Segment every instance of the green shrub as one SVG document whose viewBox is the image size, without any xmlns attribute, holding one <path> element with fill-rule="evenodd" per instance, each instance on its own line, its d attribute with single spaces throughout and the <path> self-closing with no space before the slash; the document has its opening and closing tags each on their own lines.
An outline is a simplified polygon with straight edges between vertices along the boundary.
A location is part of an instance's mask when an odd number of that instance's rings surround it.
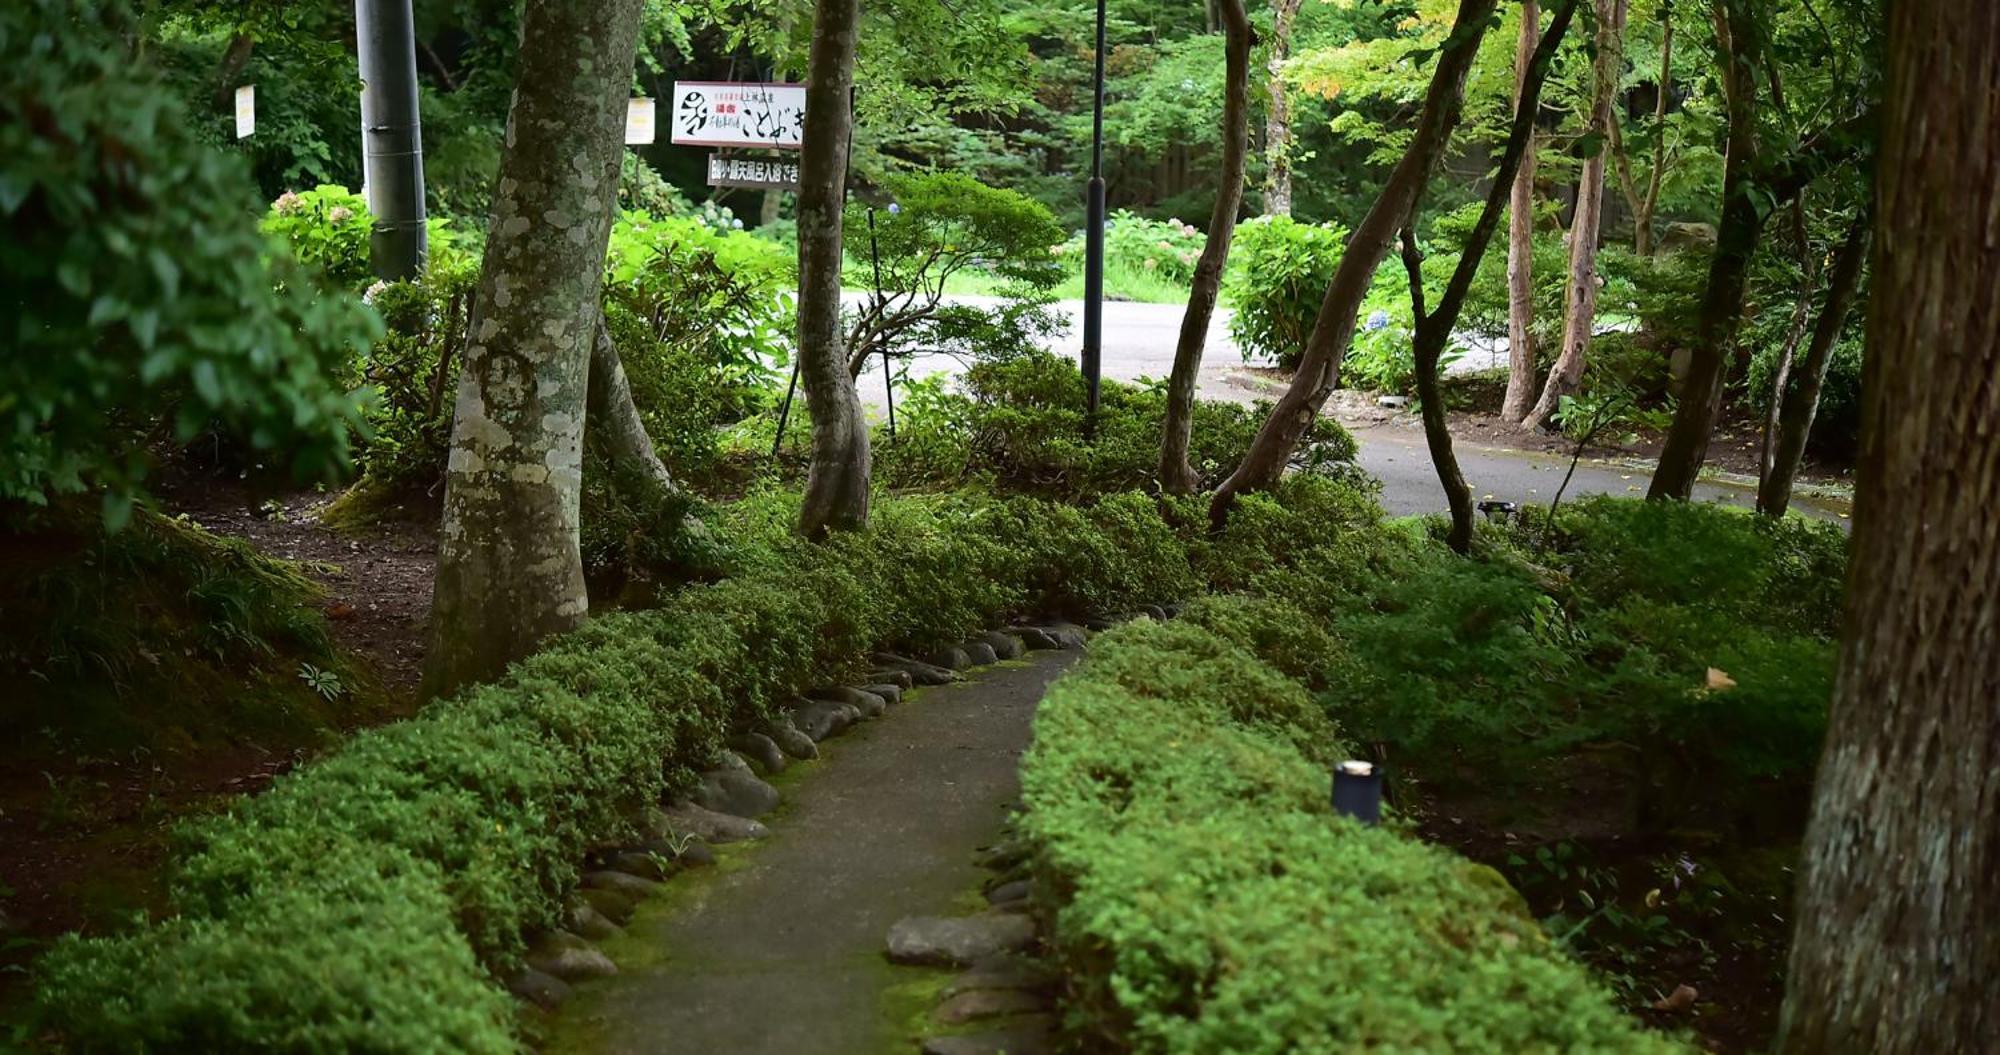
<svg viewBox="0 0 2000 1055">
<path fill-rule="evenodd" d="M 320 270 L 331 282 L 354 289 L 366 284 L 371 277 L 370 260 L 371 215 L 364 197 L 341 186 L 328 184 L 303 192 L 287 191 L 274 200 L 261 224 L 263 230 L 288 242 L 297 260 Z"/>
<path fill-rule="evenodd" d="M 1114 268 L 1145 274 L 1165 283 L 1184 288 L 1191 283 L 1195 264 L 1205 243 L 1205 236 L 1200 229 L 1174 218 L 1163 221 L 1150 219 L 1126 210 L 1118 210 L 1107 218 L 1105 233 L 1105 260 L 1107 271 Z M 1074 241 L 1078 246 L 1069 255 L 1081 259 L 1080 237 Z"/>
<path fill-rule="evenodd" d="M 1341 753 L 1336 732 L 1305 703 L 1304 691 L 1240 644 L 1201 628 L 1139 621 L 1098 639 L 1086 664 L 1057 683 L 1038 710 L 1034 744 L 1023 763 L 1025 821 L 1042 893 L 1056 917 L 1051 943 L 1066 969 L 1077 1027 L 1106 1050 L 1170 1053 L 1389 1050 L 1483 1052 L 1685 1050 L 1616 1013 L 1605 990 L 1552 946 L 1510 887 L 1494 872 L 1385 828 L 1367 829 L 1329 815 L 1324 761 Z M 1203 619 L 1233 626 L 1274 616 L 1225 602 L 1202 607 Z"/>
<path fill-rule="evenodd" d="M 1232 244 L 1232 264 L 1225 285 L 1225 296 L 1234 313 L 1230 325 L 1231 335 L 1247 361 L 1255 357 L 1270 359 L 1285 370 L 1297 367 L 1348 239 L 1346 229 L 1336 224 L 1304 224 L 1284 216 L 1251 220 L 1240 225 Z"/>
<path fill-rule="evenodd" d="M 763 491 L 724 511 L 730 578 L 683 590 L 657 611 L 602 616 L 513 667 L 504 679 L 430 705 L 418 718 L 362 733 L 332 755 L 280 779 L 270 791 L 184 829 L 172 884 L 176 916 L 120 938 L 67 940 L 43 962 L 39 1000 L 45 1018 L 81 1051 L 147 1046 L 332 1051 L 499 1047 L 485 1021 L 500 999 L 483 970 L 504 971 L 517 959 L 524 930 L 551 924 L 587 848 L 628 833 L 630 812 L 669 789 L 687 790 L 730 728 L 758 726 L 799 689 L 858 671 L 872 648 L 923 649 L 958 640 L 1015 612 L 1128 607 L 1194 588 L 1192 535 L 1166 525 L 1147 498 L 1129 495 L 1082 507 L 952 494 L 881 500 L 870 528 L 814 546 L 795 537 L 798 494 Z M 403 1013 L 374 1043 L 352 1039 L 370 1004 Z M 1293 714 L 1303 699 L 1294 691 L 1271 703 L 1250 695 L 1227 704 Z M 311 992 L 276 993 L 278 970 L 295 970 Z M 271 951 L 278 918 L 295 931 L 286 951 Z M 362 918 L 381 919 L 387 934 L 357 926 Z"/>
<path fill-rule="evenodd" d="M 918 387 L 913 398 L 899 405 L 898 440 L 878 446 L 878 472 L 895 487 L 983 480 L 999 491 L 1061 496 L 1090 495 L 1153 487 L 1166 405 L 1164 384 L 1101 383 L 1097 435 L 1088 443 L 1083 437 L 1086 393 L 1082 377 L 1073 363 L 1043 351 L 1010 360 L 975 364 L 965 375 L 963 396 L 937 387 Z M 1190 461 L 1205 482 L 1218 481 L 1238 464 L 1262 420 L 1260 409 L 1215 401 L 1196 401 L 1191 434 Z M 1362 478 L 1352 464 L 1356 449 L 1352 437 L 1332 419 L 1321 417 L 1299 448 L 1294 468 L 1355 482 Z"/>
<path fill-rule="evenodd" d="M 148 63 L 136 61 L 120 35 L 139 31 L 121 7 L 64 0 L 29 0 L 0 8 L 0 287 L 9 341 L 0 369 L 6 425 L 0 427 L 0 499 L 43 504 L 55 495 L 100 491 L 108 521 L 122 524 L 159 440 L 189 441 L 207 429 L 260 452 L 277 453 L 300 474 L 326 476 L 343 467 L 360 402 L 334 382 L 339 369 L 371 339 L 376 323 L 354 297 L 324 292 L 255 229 L 253 190 L 241 160 L 212 150 Z"/>
</svg>

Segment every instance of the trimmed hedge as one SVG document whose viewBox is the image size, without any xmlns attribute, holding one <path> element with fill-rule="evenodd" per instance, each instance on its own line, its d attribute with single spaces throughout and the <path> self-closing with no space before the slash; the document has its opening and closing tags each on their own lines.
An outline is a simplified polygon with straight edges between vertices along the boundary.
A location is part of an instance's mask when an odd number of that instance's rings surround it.
<svg viewBox="0 0 2000 1055">
<path fill-rule="evenodd" d="M 1306 613 L 1282 601 L 1214 597 L 1196 604 L 1172 624 L 1136 621 L 1098 639 L 1086 664 L 1059 681 L 1042 703 L 1023 771 L 1026 834 L 1034 846 L 1040 893 L 1056 909 L 1052 941 L 1068 972 L 1075 1000 L 1069 1024 L 1092 1049 L 1158 1053 L 1341 1051 L 1570 1052 L 1679 1052 L 1687 1049 L 1623 1016 L 1586 970 L 1555 949 L 1515 892 L 1496 872 L 1387 828 L 1364 828 L 1329 813 L 1326 762 L 1344 753 L 1339 734 L 1291 674 L 1311 675 Z M 1287 670 L 1283 674 L 1258 654 L 1265 649 Z"/>
<path fill-rule="evenodd" d="M 515 1051 L 510 1002 L 493 980 L 518 962 L 523 932 L 553 924 L 588 847 L 628 834 L 631 814 L 672 788 L 689 786 L 731 728 L 757 726 L 797 690 L 856 671 L 871 648 L 923 648 L 957 641 L 1014 613 L 1126 607 L 1179 600 L 1198 589 L 1197 562 L 1210 547 L 1195 529 L 1175 529 L 1145 497 L 1116 495 L 1088 507 L 951 495 L 880 501 L 871 529 L 812 546 L 791 536 L 798 496 L 771 492 L 730 506 L 720 534 L 738 543 L 730 579 L 682 591 L 664 610 L 603 616 L 515 666 L 504 679 L 432 705 L 414 719 L 358 735 L 339 750 L 222 815 L 188 826 L 171 889 L 176 916 L 115 938 L 65 940 L 41 964 L 40 1013 L 75 1051 L 266 1050 L 297 1052 Z"/>
</svg>

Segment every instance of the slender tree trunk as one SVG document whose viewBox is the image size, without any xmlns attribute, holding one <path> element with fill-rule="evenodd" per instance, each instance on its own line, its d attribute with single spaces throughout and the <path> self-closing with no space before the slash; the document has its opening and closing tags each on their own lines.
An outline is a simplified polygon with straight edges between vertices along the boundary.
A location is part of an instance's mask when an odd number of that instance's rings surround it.
<svg viewBox="0 0 2000 1055">
<path fill-rule="evenodd" d="M 1435 311 L 1426 311 L 1420 256 L 1414 239 L 1415 207 L 1401 233 L 1402 253 L 1416 322 L 1413 351 L 1417 389 L 1428 449 L 1446 496 L 1452 524 L 1447 543 L 1459 554 L 1469 553 L 1474 531 L 1474 510 L 1471 493 L 1456 458 L 1441 387 L 1440 362 L 1482 261 L 1499 224 L 1499 216 L 1516 189 L 1513 176 L 1532 154 L 1540 96 L 1555 55 L 1572 21 L 1577 0 L 1558 0 L 1546 38 L 1531 46 L 1521 64 L 1515 114 L 1494 182 Z"/>
<path fill-rule="evenodd" d="M 672 492 L 678 489 L 657 452 L 634 403 L 629 382 L 616 346 L 600 316 L 598 321 L 589 365 L 588 384 L 588 426 L 600 441 L 602 450 L 625 480 L 643 481 L 643 485 L 658 492 Z"/>
<path fill-rule="evenodd" d="M 2000 528 L 2000 233 L 2000 6 L 1953 0 L 1899 0 L 1888 7 L 1886 109 L 1876 196 L 1876 241 L 1864 382 L 1866 406 L 1843 644 L 1799 880 L 1799 896 L 1779 1048 L 1783 1055 L 1905 1055 L 1991 1051 L 2000 1030 L 2000 664 Z"/>
<path fill-rule="evenodd" d="M 239 86 L 237 82 L 253 55 L 256 40 L 246 33 L 238 32 L 231 39 L 220 61 L 215 75 L 212 102 L 216 110 L 225 110 L 231 107 L 234 94 Z"/>
<path fill-rule="evenodd" d="M 1598 20 L 1590 134 L 1597 139 L 1595 151 L 1586 159 L 1579 181 L 1577 203 L 1570 232 L 1570 251 L 1562 348 L 1537 403 L 1522 420 L 1524 428 L 1538 428 L 1559 409 L 1561 398 L 1578 391 L 1593 333 L 1599 286 L 1597 263 L 1608 159 L 1613 151 L 1614 126 L 1619 119 L 1614 109 L 1623 61 L 1622 46 L 1629 0 L 1598 0 L 1596 7 Z"/>
<path fill-rule="evenodd" d="M 1764 483 L 1771 477 L 1774 453 L 1774 441 L 1779 428 L 1780 411 L 1789 386 L 1799 347 L 1803 344 L 1811 322 L 1811 307 L 1819 286 L 1821 256 L 1812 247 L 1802 195 L 1791 203 L 1795 239 L 1799 247 L 1802 275 L 1795 301 L 1794 309 L 1779 355 L 1772 386 L 1772 391 L 1760 444 L 1759 463 L 1760 497 Z"/>
<path fill-rule="evenodd" d="M 1291 216 L 1293 204 L 1291 150 L 1293 142 L 1288 94 L 1283 74 L 1284 66 L 1289 56 L 1293 25 L 1303 0 L 1273 0 L 1273 29 L 1267 66 L 1268 102 L 1265 143 L 1267 177 L 1263 200 L 1263 213 L 1272 216 Z"/>
<path fill-rule="evenodd" d="M 522 15 L 521 38 L 539 43 L 521 53 L 482 271 L 479 318 L 466 350 L 454 416 L 425 687 L 433 695 L 497 675 L 548 636 L 576 626 L 588 612 L 577 537 L 588 360 L 600 309 L 598 299 L 622 148 L 624 115 L 633 69 L 641 0 L 529 0 Z"/>
<path fill-rule="evenodd" d="M 1664 22 L 1660 71 L 1653 127 L 1653 159 L 1646 193 L 1635 216 L 1635 251 L 1643 257 L 1651 257 L 1655 251 L 1654 227 L 1666 163 L 1666 118 L 1672 90 L 1672 63 L 1674 31 L 1671 7 L 1662 10 Z"/>
<path fill-rule="evenodd" d="M 1511 186 L 1507 275 L 1509 296 L 1509 370 L 1501 417 L 1508 422 L 1518 422 L 1526 416 L 1534 400 L 1538 358 L 1533 329 L 1534 316 L 1533 249 L 1537 135 L 1531 142 L 1517 169 Z M 1518 117 L 1530 71 L 1530 66 L 1540 33 L 1538 0 L 1522 0 L 1515 64 L 1515 108 Z"/>
<path fill-rule="evenodd" d="M 1222 150 L 1220 180 L 1203 247 L 1193 275 L 1170 378 L 1159 469 L 1161 485 L 1168 493 L 1191 494 L 1200 482 L 1188 459 L 1196 385 L 1207 333 L 1242 202 L 1248 149 L 1249 67 L 1254 34 L 1242 0 L 1217 0 L 1227 37 L 1225 103 L 1222 119 Z"/>
<path fill-rule="evenodd" d="M 1451 34 L 1434 62 L 1433 74 L 1411 141 L 1367 215 L 1355 228 L 1326 293 L 1312 333 L 1290 386 L 1273 407 L 1241 463 L 1219 488 L 1211 504 L 1211 521 L 1220 526 L 1239 493 L 1271 487 L 1280 478 L 1300 439 L 1308 432 L 1338 380 L 1341 364 L 1354 336 L 1359 305 L 1459 121 L 1464 84 L 1498 0 L 1460 0 Z"/>
<path fill-rule="evenodd" d="M 1748 0 L 1717 0 L 1716 24 L 1718 53 L 1728 116 L 1722 214 L 1685 377 L 1676 410 L 1647 497 L 1687 500 L 1703 462 L 1723 388 L 1726 344 L 1733 339 L 1740 317 L 1749 268 L 1761 236 L 1764 216 L 1752 195 L 1757 189 L 1757 83 L 1750 66 L 1761 54 L 1754 17 L 1747 8 Z"/>
<path fill-rule="evenodd" d="M 1804 451 L 1819 405 L 1822 388 L 1832 356 L 1858 288 L 1869 241 L 1869 220 L 1864 212 L 1836 256 L 1826 301 L 1816 324 L 1796 385 L 1778 393 L 1774 438 L 1769 441 L 1770 455 L 1759 487 L 1758 508 L 1776 518 L 1786 513 Z"/>
<path fill-rule="evenodd" d="M 818 0 L 808 71 L 807 103 L 798 200 L 799 262 L 799 349 L 802 376 L 812 421 L 812 450 L 800 527 L 808 537 L 865 526 L 868 517 L 871 467 L 868 429 L 844 352 L 840 316 L 841 271 L 843 260 L 842 224 L 849 143 L 852 125 L 851 96 L 858 21 L 858 0 Z"/>
</svg>

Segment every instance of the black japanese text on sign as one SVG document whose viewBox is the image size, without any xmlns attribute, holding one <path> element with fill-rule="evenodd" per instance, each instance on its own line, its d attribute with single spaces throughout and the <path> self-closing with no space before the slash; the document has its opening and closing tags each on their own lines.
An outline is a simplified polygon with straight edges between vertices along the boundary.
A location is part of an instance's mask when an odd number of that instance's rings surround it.
<svg viewBox="0 0 2000 1055">
<path fill-rule="evenodd" d="M 801 146 L 805 103 L 805 86 L 793 84 L 676 81 L 672 109 L 672 141 L 675 145 L 796 149 Z"/>
</svg>

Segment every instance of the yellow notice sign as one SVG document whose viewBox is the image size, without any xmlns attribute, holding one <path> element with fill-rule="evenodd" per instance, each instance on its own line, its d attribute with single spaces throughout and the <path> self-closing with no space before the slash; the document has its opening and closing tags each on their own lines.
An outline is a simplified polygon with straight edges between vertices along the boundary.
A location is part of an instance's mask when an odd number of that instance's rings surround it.
<svg viewBox="0 0 2000 1055">
<path fill-rule="evenodd" d="M 237 139 L 251 136 L 255 130 L 255 85 L 245 85 L 238 88 L 235 93 L 235 127 Z"/>
<path fill-rule="evenodd" d="M 629 99 L 624 142 L 629 145 L 652 144 L 656 137 L 655 100 L 647 98 Z"/>
</svg>

